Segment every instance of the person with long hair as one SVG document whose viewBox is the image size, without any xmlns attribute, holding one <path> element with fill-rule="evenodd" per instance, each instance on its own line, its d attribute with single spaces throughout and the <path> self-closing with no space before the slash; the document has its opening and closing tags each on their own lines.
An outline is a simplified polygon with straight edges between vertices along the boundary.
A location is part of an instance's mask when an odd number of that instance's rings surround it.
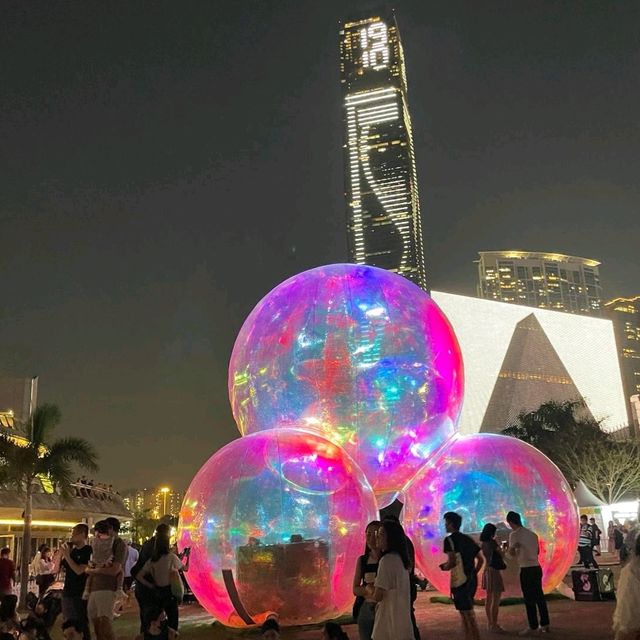
<svg viewBox="0 0 640 640">
<path fill-rule="evenodd" d="M 486 591 L 485 608 L 489 631 L 500 633 L 504 631 L 498 623 L 498 619 L 501 596 L 504 591 L 504 583 L 501 572 L 506 566 L 499 547 L 495 539 L 497 529 L 494 524 L 486 523 L 480 535 L 481 550 L 485 560 L 484 570 L 482 578 L 482 588 Z"/>
<path fill-rule="evenodd" d="M 378 567 L 378 571 L 374 584 L 366 587 L 367 595 L 378 603 L 372 635 L 373 640 L 415 640 L 411 618 L 410 580 L 409 573 L 411 565 L 406 546 L 406 538 L 403 528 L 399 523 L 385 519 L 377 530 L 377 547 L 381 555 Z"/>
<path fill-rule="evenodd" d="M 365 532 L 365 547 L 364 552 L 357 560 L 353 581 L 353 592 L 356 597 L 353 609 L 353 616 L 358 626 L 359 640 L 371 640 L 374 624 L 376 603 L 372 596 L 367 596 L 366 585 L 373 585 L 377 574 L 380 555 L 377 545 L 377 531 L 381 523 L 377 521 L 372 521 L 367 526 Z"/>
<path fill-rule="evenodd" d="M 55 564 L 50 547 L 44 546 L 41 550 L 41 554 L 37 564 L 36 584 L 38 585 L 39 591 L 38 595 L 41 599 L 47 590 L 55 581 Z"/>
<path fill-rule="evenodd" d="M 136 576 L 136 580 L 152 591 L 154 601 L 157 606 L 165 612 L 169 628 L 177 632 L 179 622 L 178 601 L 172 590 L 171 583 L 176 581 L 176 575 L 180 571 L 186 571 L 187 567 L 183 566 L 178 556 L 170 551 L 170 536 L 157 534 L 152 555 L 143 566 Z M 148 575 L 154 581 L 147 580 Z"/>
</svg>

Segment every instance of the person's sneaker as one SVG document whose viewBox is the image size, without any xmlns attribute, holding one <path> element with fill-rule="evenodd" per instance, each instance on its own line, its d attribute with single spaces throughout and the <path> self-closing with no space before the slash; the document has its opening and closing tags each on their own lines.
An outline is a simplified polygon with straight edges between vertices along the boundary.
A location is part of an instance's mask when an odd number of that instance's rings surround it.
<svg viewBox="0 0 640 640">
<path fill-rule="evenodd" d="M 541 626 L 540 629 L 541 633 L 550 633 L 551 631 L 549 625 L 545 626 Z"/>
</svg>

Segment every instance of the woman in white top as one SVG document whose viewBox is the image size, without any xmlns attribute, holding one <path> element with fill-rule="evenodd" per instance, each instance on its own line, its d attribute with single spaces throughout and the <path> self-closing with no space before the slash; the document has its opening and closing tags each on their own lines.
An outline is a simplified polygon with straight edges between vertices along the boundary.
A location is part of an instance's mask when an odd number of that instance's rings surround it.
<svg viewBox="0 0 640 640">
<path fill-rule="evenodd" d="M 169 628 L 177 632 L 179 619 L 177 598 L 173 595 L 171 585 L 173 580 L 180 579 L 178 572 L 188 570 L 182 564 L 178 556 L 170 551 L 170 542 L 168 536 L 157 535 L 152 556 L 143 566 L 136 575 L 136 580 L 148 588 L 153 590 L 153 595 L 155 603 L 159 608 L 165 611 Z"/>
<path fill-rule="evenodd" d="M 41 555 L 36 566 L 36 583 L 39 588 L 39 592 L 38 596 L 42 597 L 46 591 L 55 581 L 55 563 L 52 557 L 51 550 L 48 546 L 41 549 Z"/>
<path fill-rule="evenodd" d="M 377 605 L 372 636 L 373 640 L 415 640 L 411 618 L 411 600 L 409 571 L 410 563 L 407 551 L 405 534 L 401 525 L 393 521 L 383 521 L 378 531 L 378 548 L 382 555 L 379 562 L 377 575 L 373 586 L 366 586 Z"/>
<path fill-rule="evenodd" d="M 617 602 L 613 617 L 613 626 L 616 640 L 638 640 L 640 636 L 640 538 L 637 538 L 635 548 L 635 552 L 625 566 L 621 569 L 616 597 Z"/>
</svg>

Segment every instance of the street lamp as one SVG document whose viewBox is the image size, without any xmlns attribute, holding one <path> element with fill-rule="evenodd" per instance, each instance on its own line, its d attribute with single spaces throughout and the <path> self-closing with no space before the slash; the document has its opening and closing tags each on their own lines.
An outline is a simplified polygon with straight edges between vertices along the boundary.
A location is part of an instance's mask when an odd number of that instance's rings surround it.
<svg viewBox="0 0 640 640">
<path fill-rule="evenodd" d="M 167 496 L 170 491 L 170 487 L 163 487 L 159 489 L 163 496 L 163 516 L 165 516 L 167 512 L 166 505 L 167 507 Z"/>
</svg>

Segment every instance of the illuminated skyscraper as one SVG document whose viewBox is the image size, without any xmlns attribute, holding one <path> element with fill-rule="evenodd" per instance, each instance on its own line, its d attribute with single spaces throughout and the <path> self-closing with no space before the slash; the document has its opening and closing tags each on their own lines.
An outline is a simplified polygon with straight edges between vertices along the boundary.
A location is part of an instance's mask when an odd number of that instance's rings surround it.
<svg viewBox="0 0 640 640">
<path fill-rule="evenodd" d="M 522 251 L 487 251 L 479 253 L 478 268 L 478 295 L 482 298 L 522 305 L 581 314 L 600 315 L 602 291 L 599 278 L 599 261 L 560 254 Z"/>
<path fill-rule="evenodd" d="M 613 321 L 624 389 L 629 411 L 630 423 L 634 428 L 635 435 L 640 438 L 640 415 L 639 411 L 640 393 L 640 296 L 627 298 L 621 297 L 604 303 L 605 315 Z"/>
<path fill-rule="evenodd" d="M 347 202 L 349 258 L 351 262 L 376 266 L 401 274 L 426 289 L 423 243 L 417 186 L 415 159 L 407 95 L 407 86 L 403 53 L 395 17 L 391 11 L 376 15 L 345 21 L 340 31 L 341 79 L 344 100 L 345 150 L 345 182 Z"/>
</svg>

